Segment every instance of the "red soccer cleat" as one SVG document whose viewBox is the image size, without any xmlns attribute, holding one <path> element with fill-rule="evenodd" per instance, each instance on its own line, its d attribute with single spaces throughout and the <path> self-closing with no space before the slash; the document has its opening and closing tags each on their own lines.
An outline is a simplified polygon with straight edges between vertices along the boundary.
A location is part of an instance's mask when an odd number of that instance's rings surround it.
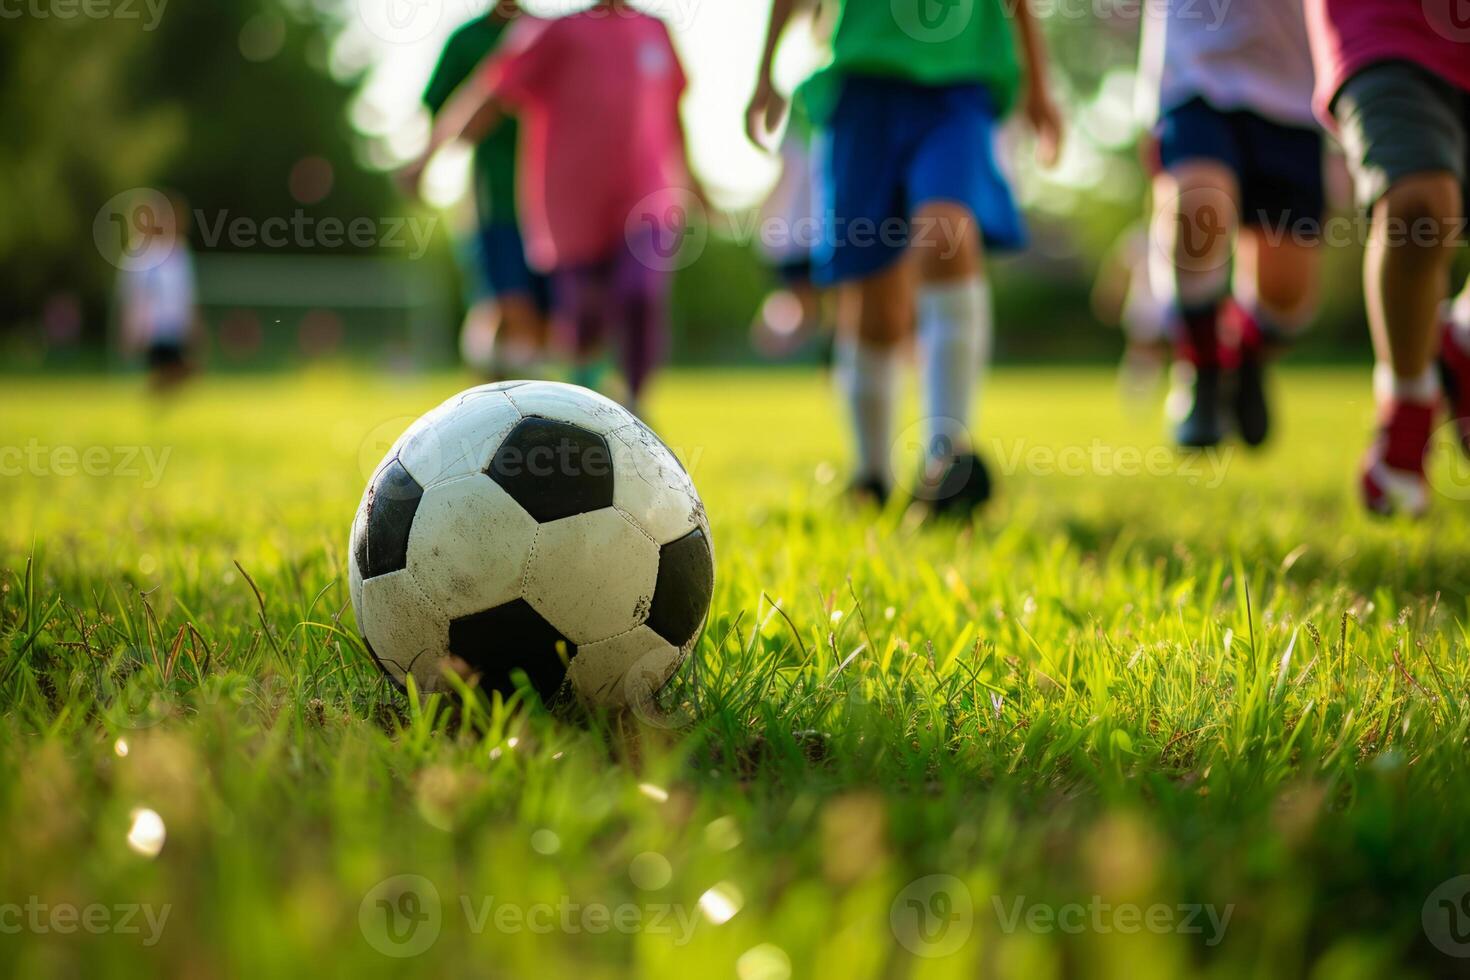
<svg viewBox="0 0 1470 980">
<path fill-rule="evenodd" d="M 1392 398 L 1383 407 L 1378 435 L 1364 460 L 1361 476 L 1361 488 L 1365 505 L 1373 513 L 1384 516 L 1402 513 L 1417 517 L 1427 512 L 1429 498 L 1425 462 L 1434 429 L 1438 403 L 1418 403 Z"/>
</svg>

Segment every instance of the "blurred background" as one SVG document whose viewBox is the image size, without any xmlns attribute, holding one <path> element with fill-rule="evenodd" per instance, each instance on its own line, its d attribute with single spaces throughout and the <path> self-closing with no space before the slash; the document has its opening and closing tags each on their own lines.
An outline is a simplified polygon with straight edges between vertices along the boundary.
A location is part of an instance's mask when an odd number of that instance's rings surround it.
<svg viewBox="0 0 1470 980">
<path fill-rule="evenodd" d="M 256 370 L 345 358 L 404 369 L 452 362 L 466 292 L 453 256 L 471 223 L 468 152 L 441 154 L 426 176 L 426 204 L 407 201 L 392 182 L 391 171 L 424 147 L 430 124 L 419 98 L 445 40 L 457 26 L 486 12 L 488 0 L 229 0 L 215 3 L 115 0 L 87 5 L 54 3 L 9 13 L 0 39 L 4 140 L 0 148 L 0 256 L 6 288 L 0 294 L 0 361 L 4 370 L 89 369 L 125 363 L 113 355 L 120 239 L 141 198 L 176 201 L 195 257 L 204 358 L 211 370 Z M 1013 169 L 1033 224 L 1033 248 L 997 269 L 1001 361 L 1100 360 L 1117 355 L 1122 337 L 1096 323 L 1088 302 L 1098 267 L 1122 232 L 1138 221 L 1145 200 L 1133 90 L 1141 4 L 1127 0 L 1052 4 L 1044 21 L 1071 129 L 1061 165 L 1041 174 L 1019 130 L 1009 138 Z M 667 21 L 691 79 L 684 110 L 694 163 L 716 203 L 731 212 L 678 277 L 675 289 L 675 363 L 754 362 L 746 331 L 771 282 L 752 246 L 755 208 L 778 176 L 776 159 L 747 143 L 741 126 L 768 12 L 756 0 L 662 0 L 638 5 Z M 1303 359 L 1366 360 L 1355 247 L 1333 249 L 1323 316 L 1301 351 Z M 783 49 L 778 74 L 793 85 L 818 57 L 798 39 Z M 527 0 L 527 12 L 548 16 L 580 9 L 575 3 Z"/>
</svg>

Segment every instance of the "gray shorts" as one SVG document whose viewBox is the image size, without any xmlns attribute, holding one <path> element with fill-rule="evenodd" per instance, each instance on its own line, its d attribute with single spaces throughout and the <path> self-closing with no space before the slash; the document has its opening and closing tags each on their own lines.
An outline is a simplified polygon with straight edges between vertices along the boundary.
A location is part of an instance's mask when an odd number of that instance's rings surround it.
<svg viewBox="0 0 1470 980">
<path fill-rule="evenodd" d="M 1429 172 L 1451 172 L 1464 188 L 1470 175 L 1470 93 L 1408 61 L 1390 61 L 1371 65 L 1350 78 L 1336 96 L 1332 108 L 1354 181 L 1358 204 L 1370 210 L 1393 184 L 1409 176 Z"/>
</svg>

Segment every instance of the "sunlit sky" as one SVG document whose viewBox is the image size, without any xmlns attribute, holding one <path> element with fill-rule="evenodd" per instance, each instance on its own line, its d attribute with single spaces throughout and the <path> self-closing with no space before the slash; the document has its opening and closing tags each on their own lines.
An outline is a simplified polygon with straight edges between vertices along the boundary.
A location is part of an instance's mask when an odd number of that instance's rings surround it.
<svg viewBox="0 0 1470 980">
<path fill-rule="evenodd" d="M 729 206 L 751 205 L 774 181 L 777 174 L 774 158 L 749 144 L 743 133 L 743 115 L 752 87 L 770 6 L 765 0 L 634 0 L 634 5 L 660 16 L 670 27 L 690 81 L 684 109 L 693 165 L 719 203 Z M 352 123 L 364 136 L 364 156 L 369 165 L 390 168 L 418 153 L 427 138 L 429 122 L 418 101 L 443 44 L 453 29 L 486 11 L 493 0 L 337 0 L 346 7 L 347 26 L 332 50 L 332 68 L 346 76 L 368 67 L 368 77 L 352 109 Z M 1089 195 L 1131 194 L 1129 175 L 1117 172 L 1120 163 L 1101 151 L 1127 146 L 1138 131 L 1132 104 L 1133 73 L 1130 66 L 1113 71 L 1087 101 L 1071 107 L 1070 133 L 1060 165 L 1050 175 L 1040 175 L 1023 152 L 1014 155 L 1022 203 L 1063 212 L 1074 211 Z M 427 174 L 425 191 L 431 202 L 444 206 L 464 196 L 468 182 L 468 149 L 452 148 L 443 152 Z M 817 64 L 821 57 L 803 33 L 794 30 L 778 61 L 778 83 L 788 88 Z M 564 15 L 589 6 L 592 0 L 522 0 L 527 12 L 542 16 Z"/>
</svg>

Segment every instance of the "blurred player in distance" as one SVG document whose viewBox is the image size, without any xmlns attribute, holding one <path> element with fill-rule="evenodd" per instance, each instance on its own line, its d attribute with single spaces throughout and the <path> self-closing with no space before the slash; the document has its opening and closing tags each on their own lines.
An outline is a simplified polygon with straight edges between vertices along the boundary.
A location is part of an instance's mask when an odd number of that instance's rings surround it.
<svg viewBox="0 0 1470 980">
<path fill-rule="evenodd" d="M 1154 181 L 1156 245 L 1172 268 L 1172 293 L 1176 307 L 1174 346 L 1187 384 L 1174 434 L 1181 448 L 1203 448 L 1219 444 L 1232 426 L 1249 446 L 1261 445 L 1271 432 L 1265 365 L 1311 322 L 1318 305 L 1321 224 L 1326 206 L 1323 139 L 1312 110 L 1313 73 L 1301 0 L 1239 0 L 1217 17 L 1184 0 L 1149 4 L 1143 27 L 1139 98 L 1142 114 L 1153 123 L 1161 169 Z"/>
<path fill-rule="evenodd" d="M 183 384 L 195 370 L 195 343 L 198 331 L 197 288 L 194 260 L 187 238 L 181 227 L 181 218 L 188 210 L 181 198 L 168 195 L 166 207 L 147 209 L 146 220 L 135 223 L 129 253 L 139 260 L 124 266 L 117 283 L 118 310 L 124 350 L 144 355 L 151 391 L 160 395 L 172 392 Z"/>
<path fill-rule="evenodd" d="M 513 114 L 521 120 L 520 208 L 531 266 L 551 276 L 553 291 L 553 326 L 561 346 L 573 362 L 573 381 L 593 385 L 603 346 L 615 338 L 630 408 L 637 409 L 649 379 L 665 353 L 668 329 L 668 292 L 689 218 L 690 201 L 705 204 L 703 189 L 688 169 L 680 104 L 687 81 L 664 23 L 617 0 L 603 0 L 585 11 L 552 20 L 518 23 L 498 53 L 453 96 L 440 114 L 426 153 L 404 172 L 412 181 L 438 147 L 457 138 L 481 139 Z"/>
<path fill-rule="evenodd" d="M 486 375 L 517 377 L 535 374 L 546 344 L 546 317 L 549 307 L 549 285 L 545 277 L 529 268 L 516 212 L 516 181 L 517 125 L 509 119 L 486 135 L 474 148 L 472 168 L 473 194 L 476 217 L 470 261 L 461 263 L 468 282 L 467 311 L 461 337 L 461 352 L 469 366 Z M 437 117 L 453 94 L 498 46 L 513 22 L 521 15 L 518 0 L 499 0 L 490 10 L 459 27 L 448 39 L 421 99 L 432 115 Z"/>
<path fill-rule="evenodd" d="M 857 461 L 850 488 L 855 496 L 884 501 L 895 485 L 891 465 L 902 349 L 911 336 L 916 340 L 925 423 L 922 474 L 914 489 L 935 514 L 966 518 L 992 496 L 991 479 L 971 436 L 977 388 L 991 347 L 993 314 L 985 251 L 1018 247 L 1026 240 L 1021 215 L 996 159 L 994 136 L 1001 119 L 1018 103 L 1037 133 L 1043 163 L 1056 160 L 1062 124 L 1051 96 L 1043 38 L 1028 5 L 982 0 L 950 9 L 936 26 L 926 0 L 839 2 L 830 63 L 801 89 L 817 128 L 824 228 L 815 258 L 815 281 L 836 288 L 836 376 L 855 437 Z M 788 104 L 773 82 L 773 59 L 798 0 L 774 0 L 755 92 L 747 109 L 747 134 L 760 146 L 778 129 Z"/>
</svg>

